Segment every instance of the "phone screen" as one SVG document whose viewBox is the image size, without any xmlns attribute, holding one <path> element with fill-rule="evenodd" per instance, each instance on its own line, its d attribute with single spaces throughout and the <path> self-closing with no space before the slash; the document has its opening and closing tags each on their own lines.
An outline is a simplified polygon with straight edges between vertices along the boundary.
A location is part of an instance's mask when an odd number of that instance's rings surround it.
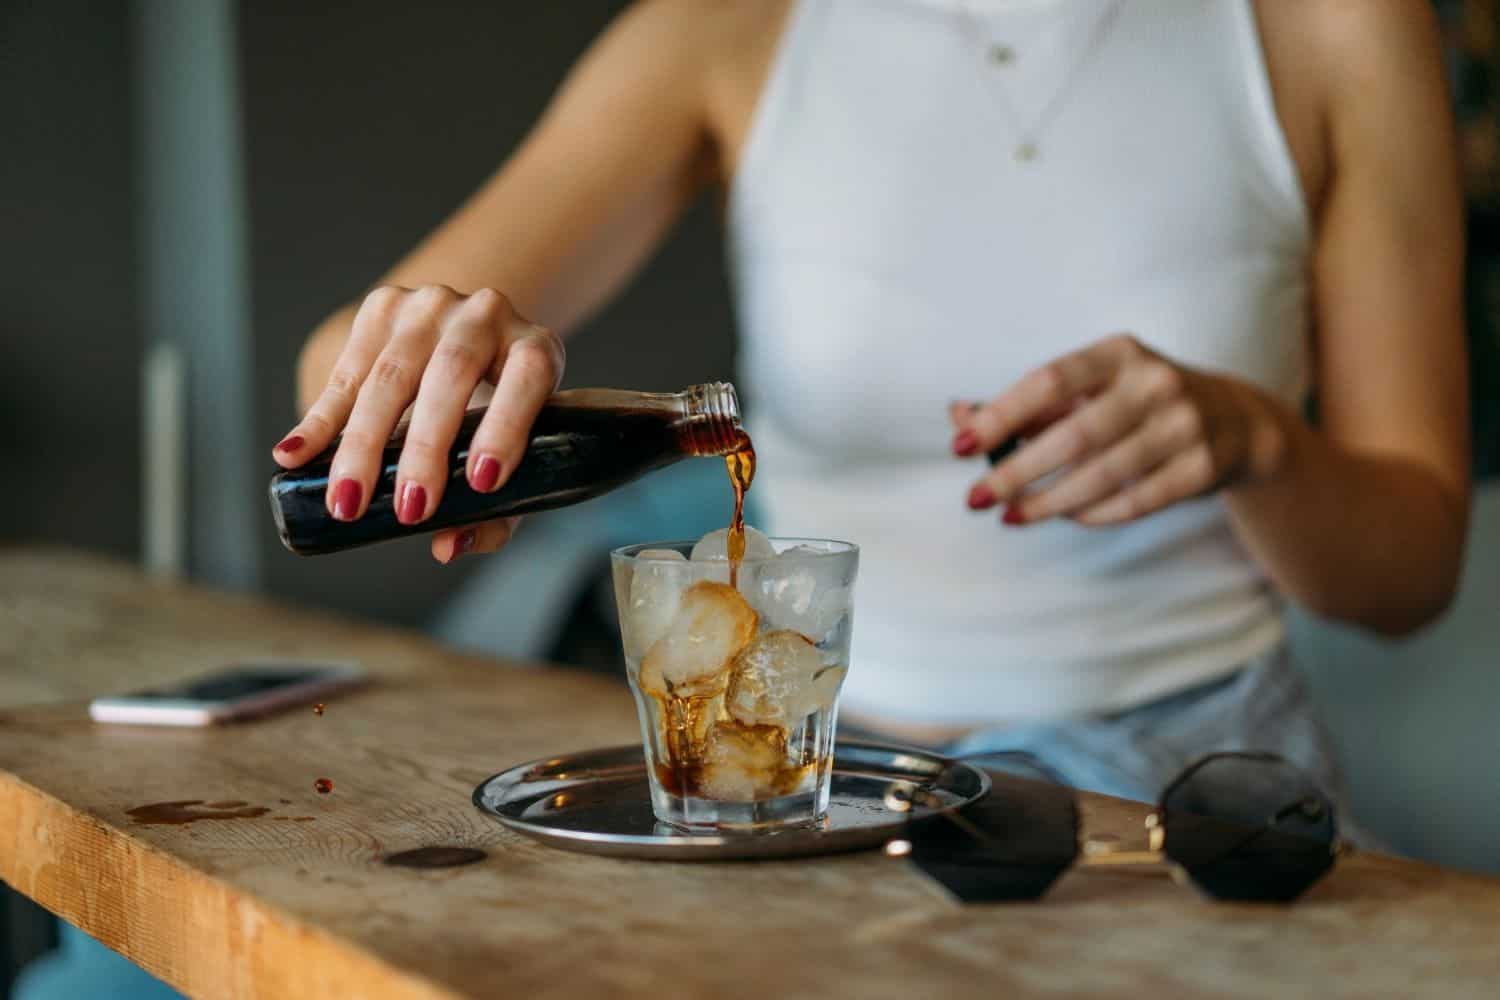
<svg viewBox="0 0 1500 1000">
<path fill-rule="evenodd" d="M 168 688 L 147 690 L 133 694 L 133 698 L 202 701 L 226 701 L 254 695 L 273 689 L 312 681 L 326 675 L 326 671 L 314 668 L 295 670 L 245 667 Z"/>
</svg>

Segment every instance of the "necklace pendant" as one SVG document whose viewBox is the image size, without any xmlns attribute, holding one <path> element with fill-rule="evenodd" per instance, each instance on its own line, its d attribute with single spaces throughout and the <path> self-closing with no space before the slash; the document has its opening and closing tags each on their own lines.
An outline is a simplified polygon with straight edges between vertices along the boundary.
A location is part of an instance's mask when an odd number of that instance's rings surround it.
<svg viewBox="0 0 1500 1000">
<path fill-rule="evenodd" d="M 1014 158 L 1017 162 L 1026 163 L 1034 161 L 1038 158 L 1040 152 L 1035 143 L 1029 141 L 1018 144 L 1013 151 Z"/>
</svg>

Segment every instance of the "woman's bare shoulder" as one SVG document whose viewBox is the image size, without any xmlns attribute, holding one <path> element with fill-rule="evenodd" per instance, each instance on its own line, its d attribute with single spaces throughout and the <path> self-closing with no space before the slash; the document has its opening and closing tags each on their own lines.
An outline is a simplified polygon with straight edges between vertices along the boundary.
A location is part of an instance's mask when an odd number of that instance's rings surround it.
<svg viewBox="0 0 1500 1000">
<path fill-rule="evenodd" d="M 657 4 L 677 18 L 682 39 L 701 57 L 699 78 L 705 123 L 716 151 L 716 169 L 722 182 L 733 174 L 757 103 L 794 0 L 642 0 L 648 4 Z"/>
<path fill-rule="evenodd" d="M 695 95 L 704 99 L 715 131 L 733 131 L 735 114 L 747 103 L 753 104 L 794 0 L 635 0 L 622 16 L 622 21 L 634 22 L 632 46 L 638 58 L 670 63 L 691 74 Z"/>
<path fill-rule="evenodd" d="M 1340 141 L 1354 121 L 1378 114 L 1388 100 L 1407 105 L 1414 99 L 1441 110 L 1440 35 L 1436 15 L 1429 0 L 1256 0 L 1255 7 L 1280 117 L 1302 175 L 1303 185 L 1315 209 L 1320 206 L 1343 145 Z"/>
<path fill-rule="evenodd" d="M 1321 57 L 1320 63 L 1330 83 L 1336 87 L 1373 81 L 1372 76 L 1388 77 L 1416 63 L 1430 63 L 1440 60 L 1440 29 L 1437 15 L 1430 0 L 1258 0 L 1258 13 L 1266 29 L 1287 36 L 1295 34 L 1308 51 Z"/>
<path fill-rule="evenodd" d="M 634 0 L 628 15 L 651 21 L 664 40 L 669 36 L 674 43 L 692 42 L 700 46 L 697 51 L 709 56 L 728 56 L 767 40 L 774 40 L 791 0 Z"/>
</svg>

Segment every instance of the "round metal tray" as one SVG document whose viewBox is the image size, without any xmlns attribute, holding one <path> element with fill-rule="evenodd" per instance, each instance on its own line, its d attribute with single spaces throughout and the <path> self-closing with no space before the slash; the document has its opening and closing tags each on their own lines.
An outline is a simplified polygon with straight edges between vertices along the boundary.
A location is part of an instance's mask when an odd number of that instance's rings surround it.
<svg viewBox="0 0 1500 1000">
<path fill-rule="evenodd" d="M 958 808 L 981 797 L 990 790 L 987 775 L 972 766 L 922 750 L 842 741 L 835 748 L 829 813 L 822 826 L 762 832 L 728 832 L 691 833 L 657 822 L 651 810 L 643 751 L 639 744 L 595 750 L 529 762 L 492 776 L 474 789 L 473 802 L 484 813 L 512 829 L 559 848 L 601 855 L 675 861 L 782 858 L 850 851 L 878 846 L 898 835 L 908 817 L 931 811 L 919 808 L 911 814 L 890 810 L 884 797 L 893 782 L 909 782 L 928 790 L 946 808 Z"/>
</svg>

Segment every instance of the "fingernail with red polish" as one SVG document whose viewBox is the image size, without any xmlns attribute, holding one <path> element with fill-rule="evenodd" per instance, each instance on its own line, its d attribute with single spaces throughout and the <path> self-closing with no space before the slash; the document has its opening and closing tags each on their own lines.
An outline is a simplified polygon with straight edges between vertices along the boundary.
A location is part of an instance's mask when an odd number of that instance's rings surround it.
<svg viewBox="0 0 1500 1000">
<path fill-rule="evenodd" d="M 1012 526 L 1017 526 L 1025 524 L 1026 520 L 1020 509 L 1017 505 L 1011 504 L 1005 511 L 1002 517 L 1002 522 L 1007 525 Z"/>
<path fill-rule="evenodd" d="M 466 529 L 461 532 L 456 541 L 454 549 L 454 557 L 468 553 L 473 549 L 477 539 L 477 534 L 475 529 Z"/>
<path fill-rule="evenodd" d="M 362 487 L 358 482 L 352 479 L 346 478 L 339 481 L 334 490 L 332 514 L 336 520 L 351 521 L 356 518 L 362 498 Z"/>
<path fill-rule="evenodd" d="M 973 431 L 966 429 L 959 432 L 953 440 L 952 447 L 954 454 L 963 457 L 970 456 L 978 450 L 979 442 L 977 436 Z"/>
<path fill-rule="evenodd" d="M 300 449 L 304 444 L 304 437 L 294 434 L 286 437 L 275 446 L 275 451 L 286 452 L 292 452 Z"/>
<path fill-rule="evenodd" d="M 983 510 L 993 506 L 997 501 L 997 497 L 992 488 L 982 483 L 974 486 L 968 494 L 967 503 L 971 510 Z"/>
<path fill-rule="evenodd" d="M 470 481 L 473 488 L 480 492 L 488 492 L 494 489 L 498 482 L 501 469 L 499 461 L 491 455 L 483 455 L 476 461 Z"/>
<path fill-rule="evenodd" d="M 408 482 L 403 485 L 397 511 L 398 520 L 403 524 L 410 525 L 417 523 L 422 517 L 425 512 L 426 500 L 425 488 L 420 484 L 415 482 Z"/>
</svg>

